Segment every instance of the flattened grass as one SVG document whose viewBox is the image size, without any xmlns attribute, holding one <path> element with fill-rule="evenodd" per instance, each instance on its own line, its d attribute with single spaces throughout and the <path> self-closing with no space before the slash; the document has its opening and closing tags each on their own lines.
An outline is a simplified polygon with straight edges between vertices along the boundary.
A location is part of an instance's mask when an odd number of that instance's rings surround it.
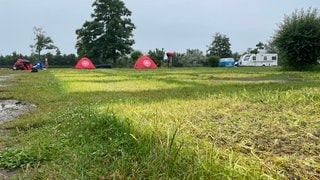
<svg viewBox="0 0 320 180">
<path fill-rule="evenodd" d="M 320 171 L 319 162 L 320 95 L 319 72 L 283 72 L 276 68 L 191 68 L 189 69 L 172 69 L 144 70 L 140 71 L 129 69 L 95 70 L 63 70 L 55 69 L 32 74 L 24 74 L 12 80 L 4 95 L 39 104 L 39 109 L 13 122 L 6 124 L 5 128 L 12 129 L 12 140 L 19 140 L 19 145 L 6 141 L 7 145 L 13 147 L 2 152 L 9 154 L 16 151 L 23 152 L 23 163 L 15 163 L 24 170 L 20 177 L 31 177 L 43 179 L 96 179 L 111 178 L 122 179 L 126 178 L 215 179 L 227 178 L 236 179 L 298 178 L 313 179 L 319 178 Z M 20 157 L 10 156 L 1 163 L 3 167 L 9 161 Z"/>
</svg>

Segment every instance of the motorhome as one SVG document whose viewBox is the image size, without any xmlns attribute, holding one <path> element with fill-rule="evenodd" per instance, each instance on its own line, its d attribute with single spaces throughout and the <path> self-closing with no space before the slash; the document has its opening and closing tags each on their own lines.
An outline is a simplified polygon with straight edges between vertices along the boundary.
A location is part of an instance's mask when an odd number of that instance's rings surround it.
<svg viewBox="0 0 320 180">
<path fill-rule="evenodd" d="M 256 54 L 246 54 L 240 57 L 240 59 L 237 64 L 239 66 L 277 66 L 278 64 L 278 55 L 273 53 L 260 53 Z"/>
</svg>

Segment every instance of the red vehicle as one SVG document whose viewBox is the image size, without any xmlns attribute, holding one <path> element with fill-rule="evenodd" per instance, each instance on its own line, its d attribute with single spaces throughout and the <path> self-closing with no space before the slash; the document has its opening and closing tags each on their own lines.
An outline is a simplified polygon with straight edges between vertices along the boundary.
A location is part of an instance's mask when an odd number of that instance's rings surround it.
<svg viewBox="0 0 320 180">
<path fill-rule="evenodd" d="M 13 69 L 16 70 L 31 70 L 33 66 L 32 67 L 32 63 L 28 60 L 20 58 L 18 59 L 17 60 L 13 66 Z"/>
</svg>

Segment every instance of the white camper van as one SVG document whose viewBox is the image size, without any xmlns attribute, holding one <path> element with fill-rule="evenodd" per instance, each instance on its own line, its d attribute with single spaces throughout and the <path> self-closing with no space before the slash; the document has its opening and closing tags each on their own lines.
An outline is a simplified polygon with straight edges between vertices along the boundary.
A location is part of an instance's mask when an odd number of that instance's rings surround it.
<svg viewBox="0 0 320 180">
<path fill-rule="evenodd" d="M 277 54 L 263 53 L 259 53 L 257 54 L 246 54 L 242 56 L 241 57 L 237 64 L 239 66 L 277 66 L 278 64 L 278 56 Z"/>
</svg>

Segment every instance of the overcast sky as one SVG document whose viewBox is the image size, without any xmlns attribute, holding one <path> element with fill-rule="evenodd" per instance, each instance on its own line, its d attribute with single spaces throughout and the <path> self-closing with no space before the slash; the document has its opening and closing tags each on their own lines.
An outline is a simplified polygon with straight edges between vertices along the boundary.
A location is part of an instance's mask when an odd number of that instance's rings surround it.
<svg viewBox="0 0 320 180">
<path fill-rule="evenodd" d="M 141 51 L 145 53 L 156 48 L 162 48 L 166 51 L 184 52 L 188 49 L 199 49 L 204 52 L 207 50 L 207 46 L 212 42 L 214 34 L 218 32 L 227 36 L 230 40 L 232 52 L 243 52 L 250 48 L 254 48 L 259 41 L 264 42 L 268 41 L 278 27 L 276 25 L 282 22 L 285 14 L 289 15 L 297 9 L 313 7 L 314 8 L 320 8 L 320 0 L 196 0 L 124 0 L 128 9 L 132 11 L 131 19 L 136 26 L 134 33 L 134 38 L 136 42 L 133 48 Z M 34 43 L 33 27 L 42 27 L 48 37 L 49 35 L 59 48 L 63 54 L 76 53 L 75 47 L 76 39 L 75 30 L 81 28 L 83 24 L 86 20 L 91 20 L 90 16 L 93 11 L 92 4 L 95 0 L 0 0 L 0 55 L 5 55 L 10 54 L 15 51 L 24 55 L 30 55 L 31 52 L 30 45 Z"/>
</svg>

